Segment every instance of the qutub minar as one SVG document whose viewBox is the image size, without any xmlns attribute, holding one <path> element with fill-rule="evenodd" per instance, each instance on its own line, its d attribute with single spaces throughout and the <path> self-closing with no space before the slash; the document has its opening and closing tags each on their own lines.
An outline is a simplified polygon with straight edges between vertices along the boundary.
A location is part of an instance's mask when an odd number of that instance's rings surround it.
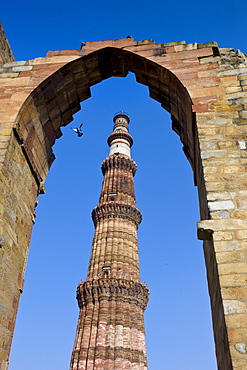
<svg viewBox="0 0 247 370">
<path fill-rule="evenodd" d="M 70 370 L 80 370 L 147 369 L 144 321 L 144 313 L 148 300 L 149 292 L 147 286 L 140 281 L 140 274 L 138 250 L 137 230 L 142 218 L 140 211 L 136 207 L 136 203 L 133 178 L 136 172 L 137 164 L 130 158 L 130 149 L 133 143 L 132 136 L 128 133 L 129 117 L 125 112 L 119 112 L 114 117 L 114 128 L 108 139 L 109 155 L 102 163 L 102 172 L 104 177 L 98 206 L 93 209 L 92 218 L 95 226 L 95 230 L 90 261 L 86 280 L 79 283 L 77 291 L 77 298 L 80 310 L 74 347 L 71 361 Z"/>
</svg>

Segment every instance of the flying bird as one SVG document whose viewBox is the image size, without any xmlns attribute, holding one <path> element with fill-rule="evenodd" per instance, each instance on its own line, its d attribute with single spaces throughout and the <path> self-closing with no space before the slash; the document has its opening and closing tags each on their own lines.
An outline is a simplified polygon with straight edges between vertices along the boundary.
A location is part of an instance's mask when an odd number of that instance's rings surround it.
<svg viewBox="0 0 247 370">
<path fill-rule="evenodd" d="M 78 135 L 76 136 L 81 137 L 83 134 L 82 130 L 81 129 L 81 128 L 83 124 L 82 122 L 78 128 L 70 128 Z"/>
</svg>

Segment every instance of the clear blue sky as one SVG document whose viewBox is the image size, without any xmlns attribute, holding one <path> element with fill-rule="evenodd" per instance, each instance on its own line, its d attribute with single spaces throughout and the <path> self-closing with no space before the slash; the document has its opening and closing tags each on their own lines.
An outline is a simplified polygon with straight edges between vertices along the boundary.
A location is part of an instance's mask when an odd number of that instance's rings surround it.
<svg viewBox="0 0 247 370">
<path fill-rule="evenodd" d="M 134 138 L 132 156 L 138 164 L 138 170 L 135 178 L 137 203 L 143 215 L 143 221 L 139 229 L 139 243 L 142 280 L 150 287 L 150 301 L 145 315 L 149 364 L 149 370 L 216 370 L 209 302 L 201 241 L 196 238 L 196 223 L 199 219 L 197 191 L 193 184 L 192 171 L 182 151 L 178 136 L 172 131 L 169 114 L 162 109 L 158 103 L 149 98 L 147 88 L 135 82 L 134 76 L 130 74 L 127 78 L 112 78 L 92 88 L 92 97 L 82 104 L 82 110 L 74 116 L 74 122 L 63 130 L 63 136 L 53 148 L 57 158 L 46 181 L 47 193 L 40 196 L 27 270 L 24 291 L 21 300 L 12 350 L 9 370 L 68 370 L 78 316 L 78 311 L 75 293 L 78 282 L 86 278 L 92 238 L 94 230 L 91 218 L 91 211 L 98 201 L 102 178 L 100 164 L 108 154 L 107 137 L 112 132 L 112 116 L 119 110 L 127 111 L 131 117 L 130 132 Z M 159 43 L 184 40 L 188 43 L 217 41 L 220 47 L 231 47 L 247 54 L 246 21 L 247 5 L 246 0 L 224 1 L 135 1 L 55 1 L 7 0 L 1 6 L 1 19 L 17 60 L 26 60 L 45 55 L 48 50 L 80 49 L 81 41 L 103 40 L 121 38 L 131 35 L 137 40 L 152 39 Z M 78 139 L 69 127 L 75 127 L 84 121 L 84 136 Z"/>
</svg>

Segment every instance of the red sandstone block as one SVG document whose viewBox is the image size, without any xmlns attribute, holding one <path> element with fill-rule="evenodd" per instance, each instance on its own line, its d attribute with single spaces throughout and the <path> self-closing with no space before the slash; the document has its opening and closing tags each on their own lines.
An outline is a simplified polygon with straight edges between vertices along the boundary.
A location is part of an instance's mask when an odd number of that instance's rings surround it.
<svg viewBox="0 0 247 370">
<path fill-rule="evenodd" d="M 187 86 L 190 85 L 205 87 L 218 86 L 220 81 L 220 78 L 215 76 L 210 76 L 212 77 L 205 77 L 197 78 L 193 78 L 193 80 L 187 81 Z"/>
<path fill-rule="evenodd" d="M 11 98 L 12 94 L 8 93 L 1 93 L 0 91 L 0 99 L 7 99 Z"/>
<path fill-rule="evenodd" d="M 214 52 L 212 47 L 208 47 L 210 48 L 204 48 L 195 50 L 187 51 L 187 53 L 191 53 L 196 56 L 198 56 L 198 58 L 209 56 L 214 56 Z"/>
<path fill-rule="evenodd" d="M 136 52 L 136 54 L 141 55 L 143 57 L 153 57 L 154 55 L 154 50 L 152 49 L 147 49 L 140 52 Z"/>
<path fill-rule="evenodd" d="M 148 50 L 152 50 L 156 49 L 160 47 L 160 45 L 154 44 L 144 44 L 142 45 L 132 46 L 128 46 L 123 48 L 124 50 L 131 51 L 136 53 L 138 52 L 142 52 Z"/>
<path fill-rule="evenodd" d="M 209 107 L 208 104 L 198 104 L 196 105 L 192 105 L 192 108 L 193 112 L 201 113 L 204 112 L 214 111 L 214 108 L 213 107 Z"/>
<path fill-rule="evenodd" d="M 178 74 L 176 71 L 176 75 L 177 77 L 178 75 L 179 79 L 184 80 L 193 80 L 198 78 L 198 74 L 197 72 L 185 73 L 185 71 L 183 71 L 184 73 L 179 72 Z"/>
<path fill-rule="evenodd" d="M 71 61 L 78 59 L 80 57 L 77 55 L 57 55 L 59 56 L 44 57 L 36 58 L 32 60 L 29 61 L 29 65 L 33 66 L 35 65 L 46 64 L 63 63 L 61 62 L 68 63 Z"/>
<path fill-rule="evenodd" d="M 16 112 L 11 112 L 11 111 L 9 112 L 0 112 L 0 121 L 3 122 L 7 122 L 12 121 L 16 119 Z"/>
<path fill-rule="evenodd" d="M 3 87 L 9 86 L 10 87 L 14 86 L 14 87 L 18 86 L 22 87 L 28 85 L 30 81 L 30 77 L 18 77 L 14 78 L 4 78 L 0 79 L 0 86 Z"/>
<path fill-rule="evenodd" d="M 60 51 L 48 51 L 46 55 L 46 57 L 56 56 L 59 55 Z"/>
<path fill-rule="evenodd" d="M 33 66 L 33 70 L 47 70 L 45 69 L 50 70 L 48 69 L 53 70 L 51 69 L 55 70 L 58 69 L 66 64 L 67 63 L 51 63 L 47 64 L 36 64 Z"/>
<path fill-rule="evenodd" d="M 175 50 L 174 46 L 167 46 L 169 47 L 165 47 L 165 52 L 168 53 L 174 53 L 175 51 Z"/>
<path fill-rule="evenodd" d="M 212 96 L 201 97 L 195 98 L 193 99 L 193 103 L 196 105 L 201 104 L 214 102 L 218 100 L 216 95 L 212 95 Z"/>
<path fill-rule="evenodd" d="M 45 77 L 44 75 L 43 77 L 37 78 L 32 78 L 30 82 L 30 85 L 34 87 L 32 88 L 36 87 L 44 81 Z"/>
<path fill-rule="evenodd" d="M 127 47 L 125 46 L 137 45 L 137 42 L 132 38 L 123 38 L 125 39 L 108 40 L 100 41 L 96 41 L 86 42 L 85 48 L 84 46 L 83 49 L 90 50 L 92 50 L 90 51 L 100 49 L 103 47 L 107 47 L 107 46 L 111 47 L 122 48 Z"/>
<path fill-rule="evenodd" d="M 30 93 L 33 89 L 33 87 L 29 86 L 25 86 L 21 87 L 17 86 L 8 86 L 4 88 L 5 93 L 20 93 L 18 92 L 23 93 Z"/>
<path fill-rule="evenodd" d="M 165 60 L 163 56 L 153 56 L 148 58 L 160 64 L 161 64 L 167 68 L 172 70 L 178 68 L 193 68 L 199 65 L 199 63 L 198 58 L 193 58 L 185 59 L 170 61 Z M 165 66 L 164 64 L 165 62 Z"/>
<path fill-rule="evenodd" d="M 9 101 L 1 101 L 1 105 L 0 110 L 1 112 L 18 111 L 19 111 L 21 103 L 22 102 L 7 100 Z"/>
<path fill-rule="evenodd" d="M 54 69 L 52 68 L 48 69 L 44 69 L 29 71 L 22 72 L 21 71 L 20 76 L 30 76 L 35 77 L 33 78 L 45 76 L 46 77 L 53 73 L 54 73 Z"/>
<path fill-rule="evenodd" d="M 10 135 L 11 131 L 10 129 L 14 128 L 13 127 L 13 122 L 1 122 L 0 127 L 1 125 L 0 130 L 1 137 L 2 136 Z"/>
<path fill-rule="evenodd" d="M 176 74 L 180 72 L 183 73 L 199 72 L 208 71 L 212 70 L 212 73 L 216 74 L 214 73 L 217 72 L 213 70 L 216 70 L 218 68 L 218 64 L 216 63 L 211 63 L 209 64 L 205 64 L 201 65 L 199 64 L 195 66 L 191 67 L 187 67 L 187 69 L 185 65 L 184 65 L 179 68 L 178 66 L 177 70 L 175 67 L 173 70 L 174 72 L 172 73 L 176 73 Z M 164 63 L 159 63 L 163 66 L 166 67 L 166 64 Z"/>
<path fill-rule="evenodd" d="M 207 56 L 213 56 L 213 52 L 212 48 L 207 48 L 203 49 L 198 49 L 194 50 L 177 52 L 166 54 L 164 55 L 164 59 L 168 61 L 174 60 L 187 59 L 195 58 L 199 58 Z"/>
<path fill-rule="evenodd" d="M 80 50 L 61 50 L 59 55 L 80 55 Z"/>
<path fill-rule="evenodd" d="M 32 72 L 34 71 L 22 71 L 24 72 L 20 72 L 19 76 L 22 77 L 28 76 L 32 76 L 34 74 Z"/>
<path fill-rule="evenodd" d="M 224 94 L 224 89 L 219 87 L 206 87 L 202 88 L 195 88 L 189 89 L 190 94 L 192 98 L 196 97 L 200 97 L 216 95 L 220 95 Z"/>
</svg>

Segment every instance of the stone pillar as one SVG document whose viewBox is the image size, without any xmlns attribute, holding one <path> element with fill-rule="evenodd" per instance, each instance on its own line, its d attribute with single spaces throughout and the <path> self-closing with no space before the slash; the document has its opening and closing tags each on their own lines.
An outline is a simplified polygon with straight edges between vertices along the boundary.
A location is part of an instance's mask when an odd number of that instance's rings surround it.
<svg viewBox="0 0 247 370">
<path fill-rule="evenodd" d="M 95 232 L 87 279 L 79 284 L 77 291 L 77 298 L 80 310 L 76 336 L 71 362 L 71 370 L 98 369 L 147 369 L 144 322 L 143 314 L 147 304 L 149 292 L 147 286 L 140 282 L 138 252 L 137 229 L 141 221 L 141 213 L 136 207 L 133 177 L 136 171 L 136 164 L 130 157 L 130 148 L 133 142 L 132 138 L 128 131 L 129 118 L 125 113 L 121 112 L 114 117 L 114 131 L 107 140 L 110 147 L 109 157 L 102 163 L 102 170 L 104 177 L 99 203 L 93 210 L 92 215 L 95 227 Z"/>
</svg>

